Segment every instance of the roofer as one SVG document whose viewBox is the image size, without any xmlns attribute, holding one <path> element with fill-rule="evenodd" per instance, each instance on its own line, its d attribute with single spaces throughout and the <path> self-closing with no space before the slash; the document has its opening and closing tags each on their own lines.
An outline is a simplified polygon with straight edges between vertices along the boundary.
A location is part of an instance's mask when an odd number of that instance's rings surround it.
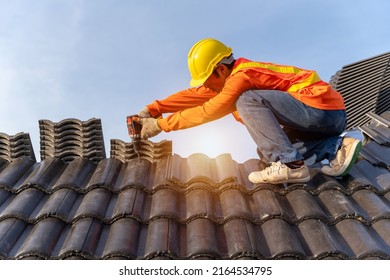
<svg viewBox="0 0 390 280">
<path fill-rule="evenodd" d="M 321 172 L 331 176 L 343 176 L 348 173 L 356 158 L 362 144 L 358 139 L 339 136 L 346 127 L 346 112 L 342 96 L 327 83 L 321 80 L 315 71 L 302 69 L 295 67 L 262 62 L 256 62 L 243 58 L 234 59 L 232 49 L 219 41 L 211 38 L 206 38 L 194 44 L 188 55 L 188 65 L 191 76 L 190 88 L 178 92 L 162 100 L 157 100 L 147 106 L 139 114 L 143 128 L 140 135 L 144 139 L 155 136 L 163 130 L 167 132 L 189 128 L 215 120 L 232 113 L 236 119 L 244 124 L 257 146 L 260 160 L 266 164 L 265 169 L 249 173 L 249 180 L 254 183 L 273 183 L 271 184 L 306 182 L 310 180 L 309 169 L 305 160 L 310 158 L 316 162 L 329 158 L 329 164 L 322 167 Z M 161 118 L 163 113 L 172 113 L 165 118 Z"/>
</svg>

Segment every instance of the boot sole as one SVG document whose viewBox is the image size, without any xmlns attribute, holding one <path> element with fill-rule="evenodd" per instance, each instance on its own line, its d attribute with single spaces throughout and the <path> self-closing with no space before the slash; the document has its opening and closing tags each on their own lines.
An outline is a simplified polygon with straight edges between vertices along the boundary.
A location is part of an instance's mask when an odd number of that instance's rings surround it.
<svg viewBox="0 0 390 280">
<path fill-rule="evenodd" d="M 268 181 L 254 182 L 250 181 L 254 184 L 270 184 L 274 185 L 288 183 L 286 184 L 301 183 L 306 183 L 310 181 L 311 177 L 309 175 L 309 177 L 293 179 L 289 180 L 281 181 Z"/>
<path fill-rule="evenodd" d="M 310 181 L 311 177 L 309 174 L 307 177 L 301 178 L 297 178 L 284 180 L 278 181 L 259 181 L 255 180 L 253 181 L 249 179 L 252 183 L 257 184 L 264 183 L 271 184 L 275 184 L 292 183 L 306 183 Z"/>
<path fill-rule="evenodd" d="M 309 175 L 308 177 L 302 178 L 293 179 L 279 182 L 271 182 L 274 184 L 291 183 L 306 183 L 310 181 L 311 177 Z M 271 183 L 270 181 L 269 183 Z"/>
</svg>

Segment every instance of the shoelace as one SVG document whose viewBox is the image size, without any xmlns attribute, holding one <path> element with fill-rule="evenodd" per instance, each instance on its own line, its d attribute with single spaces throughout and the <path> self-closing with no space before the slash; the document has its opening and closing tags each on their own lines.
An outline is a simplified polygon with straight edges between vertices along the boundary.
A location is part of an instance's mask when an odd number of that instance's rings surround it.
<svg viewBox="0 0 390 280">
<path fill-rule="evenodd" d="M 271 166 L 270 166 L 265 169 L 267 174 L 269 175 L 273 173 L 279 173 L 281 169 L 285 168 L 286 166 L 280 162 L 275 162 L 271 163 Z"/>
</svg>

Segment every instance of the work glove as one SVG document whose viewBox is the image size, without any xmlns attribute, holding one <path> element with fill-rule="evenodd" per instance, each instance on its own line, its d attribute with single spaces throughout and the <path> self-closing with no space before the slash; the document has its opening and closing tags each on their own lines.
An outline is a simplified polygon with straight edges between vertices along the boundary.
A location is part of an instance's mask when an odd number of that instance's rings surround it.
<svg viewBox="0 0 390 280">
<path fill-rule="evenodd" d="M 157 119 L 153 118 L 140 118 L 139 121 L 142 125 L 143 126 L 141 132 L 141 139 L 147 139 L 155 136 L 159 134 L 162 130 L 158 124 L 158 123 Z"/>
<path fill-rule="evenodd" d="M 138 114 L 139 117 L 144 118 L 150 118 L 152 117 L 147 107 L 145 107 L 145 108 L 141 110 Z"/>
</svg>

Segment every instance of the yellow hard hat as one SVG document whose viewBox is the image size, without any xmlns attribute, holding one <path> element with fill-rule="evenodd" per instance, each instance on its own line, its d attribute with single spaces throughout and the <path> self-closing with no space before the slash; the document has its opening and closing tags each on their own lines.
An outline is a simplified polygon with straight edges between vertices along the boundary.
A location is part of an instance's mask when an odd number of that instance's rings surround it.
<svg viewBox="0 0 390 280">
<path fill-rule="evenodd" d="M 206 38 L 196 43 L 191 49 L 188 55 L 188 66 L 191 76 L 190 86 L 195 87 L 203 84 L 212 73 L 215 67 L 224 57 L 229 57 L 232 53 L 232 49 L 217 40 L 210 38 Z"/>
</svg>

